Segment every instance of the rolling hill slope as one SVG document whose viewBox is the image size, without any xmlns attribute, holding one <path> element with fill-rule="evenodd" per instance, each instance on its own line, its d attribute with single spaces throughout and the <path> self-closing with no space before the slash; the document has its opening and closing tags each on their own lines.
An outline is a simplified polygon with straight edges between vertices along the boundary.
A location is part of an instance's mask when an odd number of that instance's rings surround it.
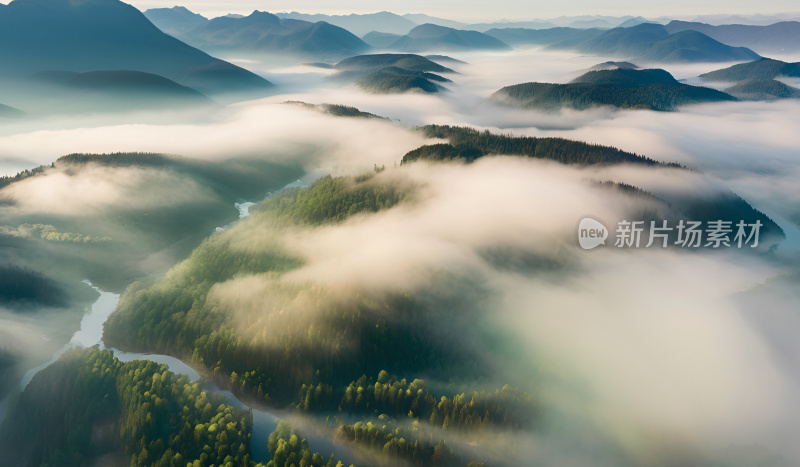
<svg viewBox="0 0 800 467">
<path fill-rule="evenodd" d="M 417 71 L 411 71 L 396 67 L 387 67 L 372 72 L 357 81 L 356 84 L 359 88 L 368 92 L 385 94 L 392 93 L 419 92 L 436 93 L 448 90 L 434 82 L 450 82 L 450 80 L 432 73 Z"/>
</svg>

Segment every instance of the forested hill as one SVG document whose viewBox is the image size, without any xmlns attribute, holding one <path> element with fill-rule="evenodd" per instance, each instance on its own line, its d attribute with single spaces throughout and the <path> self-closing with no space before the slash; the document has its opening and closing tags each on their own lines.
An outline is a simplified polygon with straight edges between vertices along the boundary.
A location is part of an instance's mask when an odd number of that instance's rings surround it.
<svg viewBox="0 0 800 467">
<path fill-rule="evenodd" d="M 363 90 L 372 93 L 398 93 L 413 92 L 436 93 L 448 90 L 435 82 L 448 82 L 452 81 L 435 74 L 421 71 L 411 71 L 396 67 L 388 67 L 379 70 L 373 71 L 357 81 L 356 85 Z"/>
<path fill-rule="evenodd" d="M 682 106 L 703 103 L 737 101 L 735 97 L 715 89 L 681 84 L 610 84 L 580 83 L 560 84 L 538 83 L 523 83 L 502 88 L 488 98 L 495 103 L 531 110 L 553 111 L 565 108 L 581 110 L 602 106 L 608 106 L 620 109 L 644 109 L 660 111 L 674 111 Z"/>
<path fill-rule="evenodd" d="M 422 288 L 380 294 L 354 286 L 333 290 L 323 284 L 297 283 L 282 277 L 305 263 L 282 245 L 301 238 L 297 233 L 388 210 L 414 198 L 414 187 L 395 182 L 389 174 L 376 173 L 355 177 L 323 178 L 307 188 L 288 189 L 253 209 L 251 216 L 226 231 L 208 238 L 189 258 L 163 276 L 135 283 L 123 294 L 118 307 L 105 324 L 104 343 L 123 349 L 137 349 L 168 354 L 188 360 L 216 383 L 253 403 L 326 415 L 342 410 L 353 416 L 374 416 L 378 408 L 385 417 L 412 418 L 419 430 L 408 435 L 414 441 L 400 450 L 377 453 L 401 461 L 416 452 L 415 464 L 427 467 L 439 466 L 436 446 L 443 437 L 478 441 L 499 427 L 505 430 L 529 429 L 537 420 L 538 408 L 526 391 L 492 385 L 492 392 L 459 394 L 452 390 L 430 389 L 418 375 L 431 375 L 435 380 L 460 382 L 454 386 L 460 388 L 478 384 L 485 388 L 493 371 L 485 355 L 492 333 L 469 325 L 479 318 L 478 305 L 483 294 L 481 285 L 440 273 Z M 226 302 L 220 294 L 225 289 L 242 291 L 235 294 L 249 304 Z M 342 427 L 349 441 L 359 444 L 362 437 L 353 435 L 363 424 Z M 464 460 L 450 465 L 464 467 L 468 462 Z M 387 444 L 386 432 L 378 438 Z"/>
<path fill-rule="evenodd" d="M 411 151 L 403 157 L 402 164 L 407 164 L 422 160 L 432 162 L 460 161 L 469 163 L 488 155 L 508 155 L 546 159 L 573 165 L 620 164 L 626 163 L 654 167 L 684 168 L 680 164 L 658 162 L 643 156 L 624 152 L 612 147 L 596 145 L 558 138 L 519 137 L 493 134 L 487 131 L 481 132 L 471 128 L 430 125 L 418 129 L 428 138 L 449 140 L 449 143 L 426 145 Z M 735 193 L 727 191 L 710 198 L 694 192 L 676 197 L 676 205 L 672 207 L 670 215 L 676 219 L 683 218 L 708 220 L 725 219 L 734 222 L 745 220 L 751 223 L 761 221 L 763 243 L 780 242 L 785 236 L 783 230 L 766 215 L 755 209 Z"/>
<path fill-rule="evenodd" d="M 427 145 L 411 151 L 403 157 L 402 164 L 406 164 L 419 160 L 439 161 L 460 160 L 471 162 L 478 158 L 488 155 L 515 155 L 552 160 L 566 164 L 584 165 L 629 163 L 656 166 L 680 167 L 676 164 L 664 164 L 645 157 L 625 152 L 612 147 L 591 144 L 560 138 L 523 137 L 493 134 L 488 131 L 481 132 L 472 128 L 441 125 L 428 125 L 418 129 L 428 138 L 449 140 L 448 144 Z"/>
<path fill-rule="evenodd" d="M 700 78 L 707 81 L 720 82 L 737 82 L 747 80 L 770 80 L 781 76 L 790 77 L 800 77 L 800 63 L 788 63 L 778 60 L 763 58 L 762 59 L 732 66 L 700 75 Z"/>
<path fill-rule="evenodd" d="M 200 382 L 190 383 L 187 377 L 172 374 L 166 366 L 146 361 L 119 362 L 111 352 L 91 349 L 67 352 L 59 360 L 36 375 L 19 397 L 18 404 L 10 409 L 0 429 L 0 454 L 4 465 L 29 466 L 80 467 L 91 465 L 103 455 L 107 459 L 116 459 L 121 465 L 152 466 L 217 465 L 223 466 L 251 467 L 249 438 L 251 429 L 249 413 L 226 406 L 224 396 L 204 393 Z"/>
<path fill-rule="evenodd" d="M 618 67 L 614 69 L 600 69 L 590 71 L 571 81 L 573 83 L 609 84 L 628 85 L 661 84 L 670 85 L 678 85 L 679 83 L 670 73 L 662 69 L 635 69 Z"/>
<path fill-rule="evenodd" d="M 800 89 L 794 88 L 776 80 L 747 80 L 737 83 L 735 86 L 725 89 L 726 92 L 742 100 L 761 100 L 796 99 L 800 98 Z"/>
<path fill-rule="evenodd" d="M 368 72 L 390 67 L 396 67 L 412 71 L 432 72 L 439 73 L 452 73 L 452 70 L 422 56 L 413 54 L 390 54 L 377 54 L 356 56 L 345 59 L 337 63 L 334 68 L 340 71 L 353 71 Z"/>
</svg>

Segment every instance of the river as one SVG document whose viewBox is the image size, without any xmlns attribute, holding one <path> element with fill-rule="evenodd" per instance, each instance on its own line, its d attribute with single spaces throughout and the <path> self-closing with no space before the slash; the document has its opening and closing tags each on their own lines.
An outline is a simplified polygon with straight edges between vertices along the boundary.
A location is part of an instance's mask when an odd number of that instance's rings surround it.
<svg viewBox="0 0 800 467">
<path fill-rule="evenodd" d="M 115 357 L 124 362 L 139 360 L 147 360 L 167 365 L 172 372 L 186 375 L 193 382 L 201 378 L 198 372 L 178 359 L 173 357 L 164 355 L 127 352 L 112 348 L 106 348 L 102 340 L 103 325 L 111 313 L 116 309 L 121 295 L 103 291 L 86 281 L 83 282 L 96 290 L 101 295 L 81 321 L 81 327 L 73 336 L 69 343 L 55 353 L 50 361 L 28 371 L 24 376 L 20 384 L 20 391 L 24 390 L 36 374 L 53 363 L 68 350 L 98 345 L 100 349 L 112 351 Z M 332 452 L 347 465 L 355 462 L 355 457 L 344 447 L 323 436 L 314 436 L 316 431 L 311 425 L 297 424 L 298 420 L 289 411 L 279 411 L 271 412 L 253 408 L 242 402 L 230 392 L 219 388 L 211 382 L 204 385 L 206 391 L 224 395 L 229 405 L 239 409 L 253 409 L 253 428 L 251 440 L 251 456 L 254 461 L 266 463 L 271 457 L 267 449 L 267 438 L 275 429 L 280 416 L 284 418 L 291 417 L 295 425 L 305 432 L 310 448 L 315 452 L 320 451 L 326 459 Z M 3 402 L 8 403 L 9 396 Z"/>
<path fill-rule="evenodd" d="M 101 350 L 109 350 L 121 361 L 147 360 L 166 365 L 174 373 L 186 375 L 193 382 L 201 378 L 199 373 L 178 359 L 167 355 L 125 352 L 114 348 L 106 348 L 102 339 L 104 323 L 119 304 L 120 295 L 104 291 L 94 286 L 88 280 L 82 283 L 95 289 L 100 295 L 82 319 L 79 329 L 65 346 L 58 350 L 49 361 L 26 372 L 20 383 L 19 390 L 23 391 L 37 373 L 54 363 L 68 350 L 80 348 L 87 348 L 98 345 Z M 204 390 L 224 395 L 229 405 L 241 409 L 251 409 L 253 414 L 253 428 L 251 440 L 251 457 L 254 461 L 266 463 L 271 457 L 267 449 L 267 438 L 275 429 L 280 417 L 291 418 L 294 425 L 305 432 L 309 447 L 314 452 L 319 452 L 327 459 L 331 452 L 346 465 L 356 462 L 355 456 L 343 446 L 335 443 L 314 427 L 312 423 L 303 421 L 288 411 L 265 411 L 253 408 L 242 402 L 230 392 L 219 388 L 212 383 L 205 382 Z M 318 170 L 310 173 L 280 190 L 269 194 L 267 199 L 289 188 L 306 186 L 315 180 L 331 172 L 324 170 Z M 250 215 L 249 209 L 258 203 L 247 202 L 235 204 L 242 219 Z M 4 419 L 7 407 L 14 395 L 13 392 L 0 402 L 0 423 Z M 236 224 L 232 223 L 216 231 L 225 230 Z"/>
</svg>

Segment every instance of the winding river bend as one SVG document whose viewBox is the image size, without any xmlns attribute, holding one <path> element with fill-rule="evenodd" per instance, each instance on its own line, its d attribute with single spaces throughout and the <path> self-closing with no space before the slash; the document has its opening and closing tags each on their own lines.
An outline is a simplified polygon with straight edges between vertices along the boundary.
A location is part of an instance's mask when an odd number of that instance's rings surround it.
<svg viewBox="0 0 800 467">
<path fill-rule="evenodd" d="M 102 340 L 103 325 L 111 313 L 116 309 L 121 295 L 103 291 L 87 281 L 83 281 L 98 292 L 100 296 L 81 321 L 81 327 L 73 336 L 69 343 L 55 353 L 50 361 L 28 371 L 24 376 L 20 384 L 20 390 L 24 390 L 36 374 L 55 362 L 68 350 L 98 345 L 100 349 L 112 351 L 115 357 L 124 362 L 136 360 L 146 360 L 167 365 L 170 371 L 188 376 L 191 382 L 201 379 L 199 373 L 178 359 L 173 357 L 164 355 L 127 352 L 112 348 L 106 348 Z M 266 463 L 271 457 L 267 449 L 267 439 L 274 430 L 281 415 L 280 411 L 271 412 L 253 408 L 242 402 L 231 393 L 207 382 L 203 387 L 207 391 L 224 395 L 228 404 L 239 409 L 251 409 L 253 416 L 253 428 L 251 442 L 251 456 L 254 461 Z M 347 465 L 355 462 L 355 457 L 348 449 L 320 435 L 315 435 L 315 431 L 309 427 L 299 426 L 305 433 L 310 448 L 314 452 L 318 451 L 326 457 L 333 453 Z M 8 396 L 2 403 L 7 404 L 12 396 Z M 0 422 L 5 414 L 0 415 Z M 288 412 L 283 416 L 291 416 Z"/>
<path fill-rule="evenodd" d="M 173 357 L 164 355 L 127 352 L 112 348 L 106 348 L 102 338 L 104 324 L 119 303 L 120 295 L 104 291 L 94 286 L 87 280 L 82 283 L 95 289 L 100 296 L 83 317 L 79 329 L 65 346 L 58 350 L 49 361 L 26 372 L 19 385 L 19 390 L 23 391 L 37 373 L 54 363 L 66 352 L 72 349 L 87 348 L 98 345 L 100 349 L 112 351 L 115 357 L 123 362 L 138 360 L 145 360 L 167 365 L 171 372 L 186 375 L 193 382 L 200 379 L 198 372 L 178 359 Z M 276 427 L 280 416 L 292 416 L 287 412 L 282 414 L 281 411 L 270 412 L 251 407 L 241 401 L 228 391 L 218 388 L 215 384 L 207 382 L 203 385 L 206 391 L 224 395 L 228 404 L 236 408 L 252 410 L 253 420 L 253 428 L 251 440 L 251 457 L 254 461 L 266 463 L 271 457 L 267 449 L 267 439 Z M 326 458 L 332 453 L 346 465 L 356 463 L 356 457 L 345 447 L 334 442 L 310 425 L 306 426 L 301 425 L 297 427 L 303 429 L 312 452 L 319 452 Z M 327 170 L 318 170 L 310 173 L 280 190 L 269 194 L 267 199 L 289 188 L 306 186 L 315 180 L 331 172 Z M 250 215 L 249 209 L 259 203 L 246 202 L 235 205 L 239 212 L 240 220 Z M 5 418 L 6 410 L 15 393 L 11 393 L 0 404 L 0 423 Z M 237 222 L 218 228 L 217 231 L 227 230 Z"/>
</svg>

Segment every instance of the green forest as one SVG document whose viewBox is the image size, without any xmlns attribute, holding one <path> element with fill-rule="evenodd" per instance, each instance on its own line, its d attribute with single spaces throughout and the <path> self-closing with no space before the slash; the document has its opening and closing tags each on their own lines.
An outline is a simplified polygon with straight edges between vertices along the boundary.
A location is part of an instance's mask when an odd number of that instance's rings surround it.
<svg viewBox="0 0 800 467">
<path fill-rule="evenodd" d="M 358 177 L 324 177 L 305 189 L 289 189 L 260 204 L 251 216 L 227 232 L 210 237 L 188 259 L 174 268 L 163 278 L 138 282 L 129 287 L 105 326 L 104 341 L 114 347 L 163 353 L 190 360 L 209 378 L 248 401 L 269 407 L 292 408 L 306 414 L 346 413 L 350 416 L 371 416 L 377 411 L 397 417 L 413 417 L 428 427 L 470 433 L 494 427 L 513 430 L 529 429 L 539 409 L 529 394 L 509 387 L 475 394 L 432 394 L 422 380 L 408 382 L 388 374 L 415 375 L 423 372 L 458 381 L 475 382 L 490 375 L 479 352 L 481 340 L 465 341 L 459 321 L 473 314 L 480 287 L 470 283 L 448 294 L 443 292 L 454 287 L 451 276 L 435 276 L 428 291 L 376 295 L 358 290 L 334 292 L 315 285 L 285 285 L 274 279 L 302 265 L 302 260 L 285 253 L 280 239 L 300 228 L 309 228 L 341 222 L 357 215 L 389 209 L 413 198 L 413 190 L 390 183 L 377 183 L 370 174 Z M 213 286 L 238 278 L 256 276 L 270 284 L 258 314 L 234 315 L 210 298 Z M 264 245 L 258 248 L 237 249 L 238 237 L 262 237 Z M 364 375 L 378 375 L 371 380 Z"/>
<path fill-rule="evenodd" d="M 451 375 L 466 367 L 477 371 L 474 355 L 457 342 L 456 329 L 442 329 L 425 325 L 433 319 L 427 296 L 404 294 L 375 297 L 356 291 L 329 291 L 313 286 L 287 286 L 276 283 L 270 290 L 271 299 L 259 316 L 242 316 L 236 323 L 207 298 L 212 286 L 246 275 L 256 275 L 268 281 L 300 266 L 302 261 L 287 254 L 280 244 L 282 237 L 291 233 L 293 226 L 315 226 L 342 221 L 357 214 L 388 209 L 402 202 L 412 194 L 392 184 L 374 184 L 369 177 L 325 177 L 306 189 L 287 190 L 260 205 L 250 217 L 228 232 L 210 237 L 185 261 L 159 280 L 138 282 L 129 287 L 105 327 L 105 341 L 119 347 L 155 351 L 191 359 L 240 393 L 255 397 L 272 406 L 284 407 L 294 403 L 302 384 L 343 386 L 365 374 L 377 374 L 381 369 L 403 374 L 426 369 Z M 234 248 L 238 234 L 254 234 L 269 240 L 258 250 Z M 436 311 L 440 318 L 455 313 L 466 313 L 468 309 L 451 309 L 463 300 L 452 297 L 435 297 L 450 304 Z M 279 313 L 286 308 L 292 313 Z"/>
<path fill-rule="evenodd" d="M 428 125 L 417 129 L 428 139 L 447 139 L 449 143 L 426 145 L 411 151 L 403 157 L 402 163 L 406 164 L 418 160 L 441 161 L 461 160 L 465 162 L 470 162 L 487 155 L 516 155 L 551 160 L 565 164 L 584 165 L 629 163 L 658 166 L 680 167 L 676 164 L 663 164 L 643 156 L 625 152 L 615 148 L 559 138 L 548 138 L 526 137 L 491 133 L 487 130 L 482 132 L 472 128 L 441 125 Z"/>
<path fill-rule="evenodd" d="M 294 466 L 317 467 L 344 467 L 342 461 L 337 461 L 333 455 L 326 461 L 320 453 L 312 453 L 302 432 L 283 420 L 279 420 L 275 431 L 271 433 L 268 439 L 268 449 L 272 458 L 266 465 L 266 467 L 290 467 Z"/>
<path fill-rule="evenodd" d="M 31 169 L 27 169 L 20 172 L 13 176 L 0 176 L 0 189 L 1 189 L 11 184 L 31 177 L 44 172 L 48 167 L 54 167 L 54 164 L 50 166 L 41 166 Z"/>
<path fill-rule="evenodd" d="M 89 467 L 99 456 L 112 455 L 131 467 L 176 467 L 191 466 L 251 467 L 249 437 L 251 428 L 249 413 L 226 405 L 224 396 L 206 393 L 201 387 L 201 382 L 191 383 L 186 376 L 176 375 L 168 371 L 166 366 L 147 361 L 120 362 L 111 352 L 94 349 L 83 349 L 69 352 L 34 377 L 0 426 L 0 451 L 14 454 L 16 458 L 6 458 L 7 465 L 39 467 Z"/>
</svg>

